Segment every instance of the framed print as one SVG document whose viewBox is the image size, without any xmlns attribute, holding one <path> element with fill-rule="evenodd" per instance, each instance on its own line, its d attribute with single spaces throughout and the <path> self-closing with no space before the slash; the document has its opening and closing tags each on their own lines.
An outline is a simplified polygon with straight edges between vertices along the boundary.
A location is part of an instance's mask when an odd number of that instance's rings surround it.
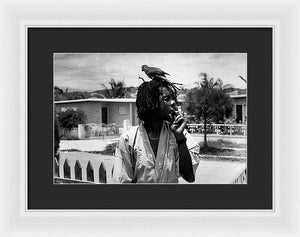
<svg viewBox="0 0 300 237">
<path fill-rule="evenodd" d="M 75 236 L 104 234 L 110 236 L 124 235 L 133 236 L 143 233 L 150 236 L 189 235 L 222 236 L 226 233 L 232 236 L 299 236 L 299 193 L 297 169 L 299 165 L 297 145 L 298 96 L 297 90 L 299 83 L 295 76 L 299 74 L 299 46 L 299 31 L 296 26 L 299 21 L 299 3 L 278 1 L 278 5 L 261 2 L 259 9 L 249 1 L 242 2 L 208 3 L 192 1 L 185 3 L 179 1 L 157 4 L 130 2 L 126 5 L 118 1 L 114 4 L 104 2 L 83 5 L 75 1 L 71 12 L 67 1 L 59 4 L 61 11 L 57 11 L 57 4 L 46 0 L 44 5 L 13 2 L 1 4 L 3 33 L 1 39 L 1 50 L 4 56 L 0 58 L 3 80 L 2 106 L 7 113 L 1 119 L 2 129 L 5 135 L 1 151 L 3 190 L 1 197 L 1 234 L 8 236 L 59 236 L 69 233 Z M 177 92 L 175 113 L 199 120 L 187 123 L 187 131 L 192 137 L 204 139 L 204 129 L 209 146 L 217 144 L 224 154 L 207 153 L 201 149 L 194 183 L 177 182 L 120 184 L 114 182 L 115 164 L 109 166 L 115 146 L 120 146 L 120 137 L 139 122 L 135 105 L 140 85 L 155 79 L 143 65 L 158 68 L 171 75 L 163 75 L 163 81 L 169 81 L 184 93 Z M 225 104 L 218 120 L 207 123 L 185 104 L 191 89 L 202 89 L 199 78 L 219 85 L 219 92 L 230 89 L 231 113 L 225 114 Z M 123 80 L 132 89 L 124 99 L 108 98 L 113 91 L 111 77 L 117 81 Z M 65 120 L 67 124 L 77 119 L 76 124 L 65 131 L 59 130 L 59 149 L 55 150 L 55 117 L 63 125 L 63 117 L 67 112 L 74 118 Z M 244 141 L 237 146 L 223 139 L 234 136 Z M 180 78 L 196 78 L 197 86 L 187 87 L 193 80 Z M 145 161 L 137 161 L 135 168 L 141 168 Z M 166 114 L 174 119 L 171 109 Z M 144 233 L 150 222 L 152 228 Z M 199 147 L 205 147 L 201 139 Z M 213 105 L 218 103 L 215 96 Z M 233 123 L 226 122 L 231 118 Z"/>
<path fill-rule="evenodd" d="M 32 129 L 28 141 L 28 190 L 28 209 L 219 209 L 262 209 L 269 210 L 273 209 L 272 190 L 272 58 L 273 31 L 272 27 L 248 28 L 115 28 L 28 28 L 28 109 L 39 112 L 39 117 L 33 111 L 28 118 L 29 125 Z M 171 113 L 180 110 L 195 119 L 186 122 L 186 146 L 194 172 L 194 180 L 191 185 L 180 164 L 185 157 L 176 143 L 176 131 L 172 129 L 174 117 Z M 53 117 L 58 121 L 58 131 L 60 139 L 60 152 L 55 161 L 42 159 L 36 154 L 54 147 L 53 141 L 37 142 L 40 122 L 51 118 L 48 129 L 54 132 Z M 164 110 L 146 109 L 154 98 L 151 91 L 156 84 L 165 88 L 168 96 L 173 95 L 174 102 L 162 102 Z M 160 70 L 160 66 L 174 76 L 152 77 L 146 74 L 152 70 Z M 155 152 L 155 132 L 148 128 L 163 121 Z M 54 194 L 73 200 L 71 203 L 56 202 L 50 199 Z M 86 188 L 99 197 L 94 203 L 85 193 Z M 131 112 L 120 115 L 120 103 Z M 260 123 L 252 116 L 260 111 L 266 115 L 259 117 Z M 154 36 L 160 40 L 144 44 L 150 36 Z M 54 175 L 48 176 L 53 164 L 57 171 Z M 121 36 L 123 45 L 113 41 Z M 258 79 L 252 81 L 247 78 L 255 74 Z M 174 195 L 180 197 L 181 202 L 171 199 Z M 114 200 L 114 196 L 122 196 L 124 200 Z M 79 43 L 68 44 L 75 37 Z M 136 89 L 136 96 L 126 86 Z M 248 90 L 255 91 L 255 97 L 248 94 Z M 219 153 L 206 152 L 219 149 Z M 218 44 L 221 37 L 225 44 Z M 99 148 L 103 141 L 106 147 Z M 49 172 L 40 172 L 47 167 Z M 262 169 L 254 175 L 252 171 Z M 154 200 L 156 195 L 164 197 Z M 252 199 L 258 193 L 264 194 Z M 45 96 L 48 89 L 50 98 Z M 45 185 L 54 179 L 53 184 Z M 121 92 L 120 82 L 124 84 Z M 77 120 L 78 124 L 69 126 Z M 39 80 L 43 76 L 48 79 Z M 181 197 L 182 190 L 185 195 Z"/>
</svg>

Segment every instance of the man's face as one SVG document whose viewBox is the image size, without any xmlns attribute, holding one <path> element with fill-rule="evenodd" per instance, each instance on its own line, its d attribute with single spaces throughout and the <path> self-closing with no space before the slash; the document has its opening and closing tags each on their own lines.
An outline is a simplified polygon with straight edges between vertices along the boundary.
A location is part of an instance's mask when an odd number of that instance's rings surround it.
<svg viewBox="0 0 300 237">
<path fill-rule="evenodd" d="M 167 121 L 172 122 L 173 118 L 172 113 L 177 110 L 177 107 L 176 98 L 167 88 L 163 87 L 159 89 L 161 93 L 159 97 L 159 104 L 160 102 L 159 109 L 159 116 L 162 120 L 166 120 Z"/>
</svg>

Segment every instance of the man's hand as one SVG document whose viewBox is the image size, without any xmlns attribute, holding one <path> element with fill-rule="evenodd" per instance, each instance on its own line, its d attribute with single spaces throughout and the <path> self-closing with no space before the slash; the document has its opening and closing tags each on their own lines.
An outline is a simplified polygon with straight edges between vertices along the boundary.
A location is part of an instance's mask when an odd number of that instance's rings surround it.
<svg viewBox="0 0 300 237">
<path fill-rule="evenodd" d="M 177 115 L 174 121 L 171 125 L 171 129 L 173 132 L 177 141 L 179 141 L 185 139 L 183 132 L 187 123 L 187 117 L 182 115 L 183 114 L 178 114 L 180 115 Z"/>
<path fill-rule="evenodd" d="M 184 130 L 187 123 L 187 116 L 180 114 L 181 115 L 177 115 L 174 121 L 171 125 L 171 130 L 173 131 L 178 146 L 179 156 L 179 171 L 181 176 L 187 181 L 191 183 L 195 181 L 195 176 L 193 170 L 192 162 L 190 153 L 186 144 L 186 139 L 183 133 Z"/>
</svg>

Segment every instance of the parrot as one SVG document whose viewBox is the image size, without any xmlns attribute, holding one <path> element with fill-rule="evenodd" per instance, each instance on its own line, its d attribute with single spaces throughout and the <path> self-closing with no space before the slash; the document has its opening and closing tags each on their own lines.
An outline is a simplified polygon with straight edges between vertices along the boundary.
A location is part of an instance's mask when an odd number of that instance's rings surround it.
<svg viewBox="0 0 300 237">
<path fill-rule="evenodd" d="M 166 75 L 170 75 L 159 68 L 153 67 L 149 67 L 146 65 L 142 65 L 142 71 L 144 71 L 147 76 L 151 79 L 155 78 L 159 78 L 166 79 L 165 77 Z"/>
</svg>

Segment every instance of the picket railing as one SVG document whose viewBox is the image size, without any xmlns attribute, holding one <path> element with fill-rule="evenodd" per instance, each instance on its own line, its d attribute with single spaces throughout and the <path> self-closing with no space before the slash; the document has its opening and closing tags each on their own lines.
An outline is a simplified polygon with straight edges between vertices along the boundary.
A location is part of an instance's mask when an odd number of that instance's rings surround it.
<svg viewBox="0 0 300 237">
<path fill-rule="evenodd" d="M 247 169 L 246 167 L 232 180 L 231 184 L 247 184 Z"/>
<path fill-rule="evenodd" d="M 54 182 L 57 184 L 64 184 L 69 183 L 74 184 L 78 183 L 87 184 L 98 184 L 113 183 L 112 177 L 113 167 L 113 156 L 107 156 L 82 152 L 61 152 L 60 155 L 59 162 L 55 157 L 54 164 Z M 247 184 L 247 168 L 245 167 L 232 179 L 231 184 Z"/>
<path fill-rule="evenodd" d="M 105 156 L 101 155 L 82 152 L 61 152 L 60 156 L 59 161 L 55 160 L 54 165 L 54 179 L 56 183 L 112 183 L 112 162 L 110 156 Z"/>
<path fill-rule="evenodd" d="M 207 134 L 224 135 L 239 135 L 246 136 L 247 134 L 247 125 L 237 124 L 208 124 L 206 125 L 207 129 L 206 130 Z M 189 133 L 196 134 L 203 134 L 204 132 L 204 124 L 187 124 L 187 129 Z"/>
</svg>

